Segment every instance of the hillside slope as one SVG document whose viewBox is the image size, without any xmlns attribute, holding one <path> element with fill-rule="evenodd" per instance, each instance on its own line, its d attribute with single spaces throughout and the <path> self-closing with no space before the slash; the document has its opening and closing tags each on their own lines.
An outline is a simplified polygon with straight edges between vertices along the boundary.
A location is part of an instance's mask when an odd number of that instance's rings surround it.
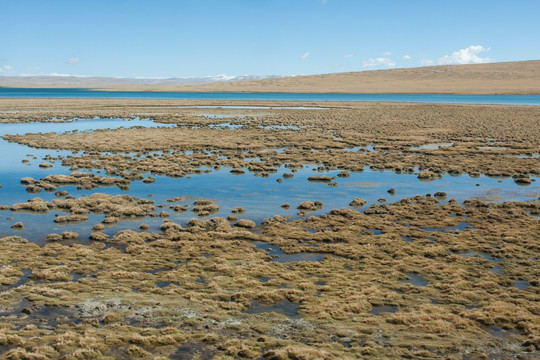
<svg viewBox="0 0 540 360">
<path fill-rule="evenodd" d="M 9 87 L 52 88 L 86 88 L 108 90 L 153 91 L 170 91 L 269 92 L 322 93 L 443 93 L 478 94 L 540 94 L 540 60 L 467 65 L 432 66 L 426 67 L 394 69 L 288 77 L 241 81 L 223 81 L 207 83 L 186 84 L 186 79 L 125 79 L 98 77 L 57 77 L 47 76 L 25 77 L 0 77 L 0 86 Z"/>
<path fill-rule="evenodd" d="M 183 90 L 204 91 L 294 92 L 384 93 L 451 93 L 474 94 L 540 94 L 540 60 L 532 61 L 498 63 L 467 65 L 436 66 L 342 73 L 260 80 L 256 81 L 234 82 L 181 87 Z"/>
</svg>

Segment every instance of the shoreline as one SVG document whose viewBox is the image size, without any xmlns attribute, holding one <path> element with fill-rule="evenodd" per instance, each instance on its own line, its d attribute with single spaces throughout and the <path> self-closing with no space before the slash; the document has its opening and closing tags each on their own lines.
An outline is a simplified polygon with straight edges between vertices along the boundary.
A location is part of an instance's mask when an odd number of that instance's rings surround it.
<svg viewBox="0 0 540 360">
<path fill-rule="evenodd" d="M 124 92 L 141 93 L 145 92 L 158 93 L 162 92 L 169 93 L 194 93 L 198 94 L 209 93 L 232 94 L 236 93 L 247 94 L 308 94 L 359 95 L 462 95 L 495 96 L 499 95 L 503 96 L 507 95 L 510 96 L 514 95 L 523 96 L 531 95 L 533 96 L 540 95 L 540 90 L 513 90 L 502 92 L 495 91 L 485 92 L 474 90 L 458 92 L 459 91 L 394 91 L 363 92 L 343 91 L 271 91 L 262 89 L 258 90 L 209 90 L 203 89 L 197 90 L 174 87 L 144 87 L 130 86 L 124 87 L 120 86 L 102 87 L 56 86 L 22 86 L 0 86 L 0 89 L 25 89 L 48 90 L 77 90 L 111 92 Z"/>
</svg>

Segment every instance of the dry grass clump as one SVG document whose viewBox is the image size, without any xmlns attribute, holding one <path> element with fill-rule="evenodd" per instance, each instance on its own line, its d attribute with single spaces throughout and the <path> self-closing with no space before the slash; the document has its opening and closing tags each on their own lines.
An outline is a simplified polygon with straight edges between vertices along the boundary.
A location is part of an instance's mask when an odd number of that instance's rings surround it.
<svg viewBox="0 0 540 360">
<path fill-rule="evenodd" d="M 46 202 L 40 198 L 35 198 L 30 200 L 25 203 L 14 204 L 11 208 L 12 211 L 21 211 L 44 212 L 55 209 L 71 212 L 71 216 L 58 217 L 54 220 L 58 222 L 73 221 L 83 221 L 86 217 L 80 214 L 95 213 L 105 213 L 107 216 L 103 223 L 112 224 L 117 222 L 119 217 L 142 217 L 156 214 L 155 213 L 154 201 L 123 195 L 116 196 L 98 193 L 95 193 L 90 196 L 73 199 L 55 199 L 50 202 Z"/>
<path fill-rule="evenodd" d="M 107 216 L 102 222 L 103 224 L 112 225 L 110 224 L 115 224 L 119 222 L 119 218 L 114 216 Z"/>
<path fill-rule="evenodd" d="M 30 200 L 29 200 L 25 203 L 14 204 L 11 208 L 12 211 L 23 211 L 42 212 L 46 212 L 54 206 L 40 198 L 34 198 Z"/>
<path fill-rule="evenodd" d="M 89 240 L 98 241 L 104 242 L 109 240 L 109 235 L 106 234 L 102 232 L 97 232 L 95 231 L 91 233 L 89 237 Z"/>
<path fill-rule="evenodd" d="M 23 238 L 19 236 L 8 236 L 0 238 L 0 242 L 1 244 L 8 243 L 28 243 L 28 240 Z"/>
<path fill-rule="evenodd" d="M 56 191 L 58 186 L 73 185 L 77 185 L 77 189 L 92 189 L 101 186 L 117 186 L 123 189 L 127 189 L 130 182 L 129 179 L 99 176 L 91 173 L 81 173 L 75 172 L 70 175 L 51 175 L 39 180 L 35 180 L 31 178 L 25 178 L 21 179 L 21 184 L 26 185 L 27 192 L 34 193 L 38 193 L 44 190 L 48 192 L 52 192 Z M 68 195 L 67 193 L 57 192 L 57 195 L 62 196 Z"/>
<path fill-rule="evenodd" d="M 186 204 L 187 205 L 181 205 L 171 206 L 171 209 L 176 212 L 179 213 L 185 212 L 190 209 L 190 205 Z"/>
<path fill-rule="evenodd" d="M 114 235 L 110 240 L 110 242 L 124 245 L 131 244 L 141 244 L 147 241 L 156 239 L 156 236 L 152 234 L 148 234 L 140 233 L 130 230 L 123 230 Z"/>
<path fill-rule="evenodd" d="M 87 216 L 79 215 L 71 215 L 69 216 L 59 216 L 55 217 L 54 222 L 57 223 L 80 222 L 83 222 L 88 220 L 89 219 Z"/>
<path fill-rule="evenodd" d="M 325 175 L 321 175 L 323 176 L 312 176 L 308 177 L 308 181 L 313 182 L 322 182 L 329 183 L 336 177 L 332 177 Z"/>
<path fill-rule="evenodd" d="M 193 203 L 193 207 L 191 211 L 195 213 L 200 216 L 205 216 L 219 212 L 220 206 L 216 204 L 214 204 L 212 200 L 200 199 L 202 200 L 197 200 Z"/>
<path fill-rule="evenodd" d="M 300 203 L 297 207 L 297 209 L 302 210 L 310 210 L 314 211 L 318 209 L 322 208 L 322 202 L 318 201 L 313 202 L 309 201 L 307 201 Z"/>
<path fill-rule="evenodd" d="M 46 236 L 46 241 L 61 241 L 63 239 L 61 235 L 59 234 L 50 234 Z"/>
<path fill-rule="evenodd" d="M 349 205 L 355 208 L 359 208 L 364 206 L 366 203 L 366 201 L 362 199 L 356 198 L 354 198 Z"/>
<path fill-rule="evenodd" d="M 440 177 L 441 176 L 436 174 L 436 173 L 429 171 L 423 171 L 418 175 L 418 179 L 427 181 L 431 181 Z"/>
<path fill-rule="evenodd" d="M 75 240 L 79 238 L 79 237 L 78 233 L 74 232 L 62 232 L 61 235 L 63 240 Z"/>
<path fill-rule="evenodd" d="M 298 215 L 303 217 L 304 216 L 310 212 L 319 210 L 323 208 L 323 203 L 319 201 L 312 202 L 310 201 L 306 201 L 301 203 L 297 206 L 298 211 L 299 209 Z"/>
<path fill-rule="evenodd" d="M 245 228 L 255 228 L 256 226 L 255 222 L 251 220 L 247 219 L 239 219 L 235 224 L 236 227 Z"/>
<path fill-rule="evenodd" d="M 94 213 L 104 213 L 107 217 L 107 223 L 114 223 L 115 218 L 124 217 L 144 217 L 155 213 L 155 206 L 153 201 L 124 195 L 116 195 L 118 196 L 96 193 L 90 196 L 74 199 L 55 199 L 51 201 L 55 208 L 68 210 L 72 212 L 82 208 Z"/>
<path fill-rule="evenodd" d="M 11 228 L 20 230 L 21 229 L 25 228 L 24 227 L 23 223 L 19 221 L 19 222 L 14 223 L 11 227 Z"/>
</svg>

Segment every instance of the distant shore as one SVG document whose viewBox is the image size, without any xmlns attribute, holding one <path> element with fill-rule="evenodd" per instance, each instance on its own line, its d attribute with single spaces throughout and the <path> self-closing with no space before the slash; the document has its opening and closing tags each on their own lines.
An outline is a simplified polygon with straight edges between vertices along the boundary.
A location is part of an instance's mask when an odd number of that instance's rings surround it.
<svg viewBox="0 0 540 360">
<path fill-rule="evenodd" d="M 540 94 L 540 60 L 467 65 L 432 66 L 426 67 L 396 69 L 287 77 L 245 81 L 227 82 L 216 82 L 204 84 L 178 84 L 179 79 L 149 80 L 96 77 L 58 77 L 46 76 L 14 77 L 0 76 L 0 87 L 29 88 L 81 88 L 105 91 L 167 91 L 190 92 L 239 92 L 312 93 L 407 94 L 480 94 L 531 95 Z"/>
</svg>

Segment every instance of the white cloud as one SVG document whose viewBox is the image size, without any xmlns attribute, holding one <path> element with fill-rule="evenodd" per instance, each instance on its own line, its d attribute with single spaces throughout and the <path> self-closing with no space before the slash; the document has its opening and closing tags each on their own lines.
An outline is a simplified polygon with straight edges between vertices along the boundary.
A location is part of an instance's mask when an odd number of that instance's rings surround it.
<svg viewBox="0 0 540 360">
<path fill-rule="evenodd" d="M 380 66 L 387 67 L 395 67 L 396 64 L 392 59 L 384 57 L 379 57 L 381 58 L 372 58 L 366 61 L 363 61 L 363 67 L 376 67 Z"/>
<path fill-rule="evenodd" d="M 412 57 L 408 55 L 404 55 L 403 58 L 403 59 L 408 60 L 412 59 L 410 58 Z"/>
<path fill-rule="evenodd" d="M 301 57 L 302 60 L 304 60 L 309 56 L 309 52 L 305 52 L 307 53 L 304 53 Z"/>
<path fill-rule="evenodd" d="M 54 73 L 50 73 L 46 76 L 62 77 L 70 77 L 74 76 L 74 75 L 63 73 L 58 73 L 52 72 Z"/>
<path fill-rule="evenodd" d="M 384 52 L 382 55 L 386 57 L 390 56 L 391 54 L 392 56 L 392 53 L 388 51 L 389 52 Z"/>
<path fill-rule="evenodd" d="M 82 75 L 73 74 L 59 73 L 54 72 L 52 73 L 46 74 L 45 76 L 63 77 L 82 77 L 80 78 L 86 77 L 90 77 L 92 76 Z"/>
<path fill-rule="evenodd" d="M 455 64 L 471 64 L 484 63 L 494 61 L 490 58 L 483 58 L 478 56 L 480 53 L 489 51 L 489 48 L 485 48 L 480 45 L 474 45 L 466 48 L 458 50 L 450 55 L 446 55 L 438 60 L 438 64 L 442 65 Z"/>
<path fill-rule="evenodd" d="M 420 64 L 425 66 L 429 66 L 434 64 L 433 60 L 429 59 L 422 59 L 421 61 L 420 59 Z"/>
<path fill-rule="evenodd" d="M 64 73 L 59 73 L 54 72 L 50 73 L 19 73 L 18 76 L 27 77 L 47 76 L 58 77 L 88 77 L 86 76 L 80 75 L 76 75 Z"/>
<path fill-rule="evenodd" d="M 74 65 L 80 62 L 81 60 L 80 58 L 76 57 L 72 57 L 68 59 L 67 58 L 66 63 L 69 64 Z"/>
<path fill-rule="evenodd" d="M 11 72 L 13 69 L 13 67 L 9 65 L 3 65 L 5 66 L 0 66 L 0 74 L 7 74 L 11 73 Z"/>
</svg>

